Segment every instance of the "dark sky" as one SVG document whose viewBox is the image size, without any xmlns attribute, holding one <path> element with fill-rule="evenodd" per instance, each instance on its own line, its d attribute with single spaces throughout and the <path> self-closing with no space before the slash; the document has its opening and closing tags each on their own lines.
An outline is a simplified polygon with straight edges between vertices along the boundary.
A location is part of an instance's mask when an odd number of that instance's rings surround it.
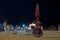
<svg viewBox="0 0 60 40">
<path fill-rule="evenodd" d="M 4 19 L 8 19 L 9 24 L 10 23 L 14 23 L 25 22 L 30 22 L 34 20 L 35 20 L 34 13 L 35 15 L 35 12 L 36 0 L 3 0 L 1 1 L 0 2 L 0 19 L 1 23 Z M 38 0 L 39 2 L 38 1 L 40 8 L 40 19 L 42 23 L 46 25 L 47 24 L 58 24 L 59 22 L 59 16 L 56 12 L 56 1 L 48 0 Z"/>
</svg>

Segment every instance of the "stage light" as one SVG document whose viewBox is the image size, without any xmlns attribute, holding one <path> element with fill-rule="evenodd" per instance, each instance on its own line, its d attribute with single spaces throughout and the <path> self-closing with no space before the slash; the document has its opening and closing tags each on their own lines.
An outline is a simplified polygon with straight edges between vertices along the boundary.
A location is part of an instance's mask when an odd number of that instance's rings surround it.
<svg viewBox="0 0 60 40">
<path fill-rule="evenodd" d="M 25 27 L 25 24 L 21 25 L 24 27 Z"/>
</svg>

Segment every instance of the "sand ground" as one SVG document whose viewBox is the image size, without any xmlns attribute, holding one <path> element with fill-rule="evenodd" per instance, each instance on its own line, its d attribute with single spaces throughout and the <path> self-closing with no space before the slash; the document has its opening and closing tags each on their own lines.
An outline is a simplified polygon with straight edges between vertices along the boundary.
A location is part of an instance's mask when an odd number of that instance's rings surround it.
<svg viewBox="0 0 60 40">
<path fill-rule="evenodd" d="M 7 34 L 3 32 L 0 32 L 0 40 L 60 40 L 60 31 L 55 31 L 47 30 L 49 31 L 45 30 L 44 33 L 44 35 L 40 37 L 35 37 L 31 35 L 27 35 L 17 34 Z"/>
</svg>

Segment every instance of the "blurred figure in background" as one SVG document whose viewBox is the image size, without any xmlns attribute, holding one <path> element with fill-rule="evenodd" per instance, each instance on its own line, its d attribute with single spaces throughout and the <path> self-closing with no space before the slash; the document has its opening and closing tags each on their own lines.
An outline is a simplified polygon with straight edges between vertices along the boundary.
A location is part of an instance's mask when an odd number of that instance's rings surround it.
<svg viewBox="0 0 60 40">
<path fill-rule="evenodd" d="M 7 27 L 7 20 L 5 20 L 3 26 L 4 24 L 4 32 L 6 32 L 8 28 Z"/>
</svg>

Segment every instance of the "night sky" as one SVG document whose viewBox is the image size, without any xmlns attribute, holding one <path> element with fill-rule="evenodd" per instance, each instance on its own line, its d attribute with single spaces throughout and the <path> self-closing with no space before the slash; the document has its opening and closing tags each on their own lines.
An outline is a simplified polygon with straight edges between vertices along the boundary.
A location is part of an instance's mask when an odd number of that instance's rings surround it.
<svg viewBox="0 0 60 40">
<path fill-rule="evenodd" d="M 16 23 L 17 24 L 21 22 L 27 22 L 25 23 L 30 22 L 31 22 L 35 20 L 35 8 L 37 1 L 35 0 L 4 0 L 0 1 L 0 22 L 2 22 L 6 19 L 8 19 L 8 23 Z M 46 0 L 38 0 L 38 1 L 40 8 L 40 21 L 43 22 L 41 23 L 45 25 L 52 24 L 59 24 L 59 16 L 56 12 L 56 1 L 48 0 L 50 1 Z"/>
</svg>

